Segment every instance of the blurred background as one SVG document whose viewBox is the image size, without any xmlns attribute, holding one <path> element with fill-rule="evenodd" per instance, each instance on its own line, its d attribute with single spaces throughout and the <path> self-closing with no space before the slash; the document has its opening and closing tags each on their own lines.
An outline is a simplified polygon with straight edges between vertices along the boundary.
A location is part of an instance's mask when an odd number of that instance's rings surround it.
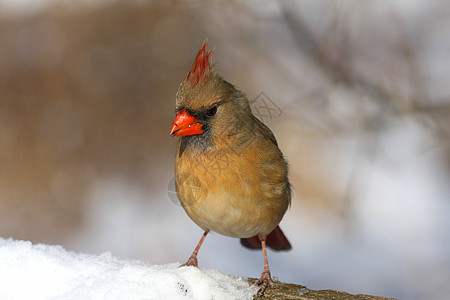
<svg viewBox="0 0 450 300">
<path fill-rule="evenodd" d="M 255 114 L 272 129 L 290 165 L 290 176 L 294 191 L 293 203 L 281 224 L 294 249 L 286 253 L 269 252 L 272 274 L 280 280 L 305 285 L 313 289 L 333 289 L 407 299 L 448 299 L 450 287 L 450 4 L 447 0 L 358 1 L 354 0 L 332 1 L 116 1 L 0 0 L 0 237 L 29 240 L 35 243 L 60 244 L 68 250 L 91 253 L 109 252 L 121 258 L 147 260 L 156 264 L 186 261 L 203 233 L 187 216 L 174 197 L 173 176 L 174 156 L 177 140 L 168 136 L 174 117 L 175 94 L 204 39 L 208 38 L 211 47 L 216 47 L 213 57 L 221 74 L 247 94 Z M 200 266 L 236 275 L 258 277 L 263 267 L 262 253 L 243 249 L 237 240 L 213 234 L 208 237 L 199 254 Z"/>
</svg>

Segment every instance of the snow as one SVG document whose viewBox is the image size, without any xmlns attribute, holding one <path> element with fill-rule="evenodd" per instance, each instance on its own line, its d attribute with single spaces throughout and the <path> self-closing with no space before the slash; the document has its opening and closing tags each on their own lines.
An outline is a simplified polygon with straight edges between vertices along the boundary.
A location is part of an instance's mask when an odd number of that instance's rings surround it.
<svg viewBox="0 0 450 300">
<path fill-rule="evenodd" d="M 33 245 L 31 242 L 0 238 L 0 299 L 251 299 L 258 289 L 254 286 L 249 286 L 245 278 L 227 275 L 214 270 L 204 270 L 193 267 L 187 267 L 179 268 L 180 263 L 174 263 L 163 265 L 153 265 L 147 262 L 135 260 L 121 260 L 108 253 L 104 253 L 100 255 L 80 254 L 67 251 L 60 246 L 53 246 L 41 244 Z"/>
</svg>

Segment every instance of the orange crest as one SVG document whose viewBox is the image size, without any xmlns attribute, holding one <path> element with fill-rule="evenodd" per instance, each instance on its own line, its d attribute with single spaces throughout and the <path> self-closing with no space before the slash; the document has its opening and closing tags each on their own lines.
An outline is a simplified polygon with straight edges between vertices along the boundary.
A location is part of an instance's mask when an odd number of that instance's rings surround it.
<svg viewBox="0 0 450 300">
<path fill-rule="evenodd" d="M 211 56 L 214 50 L 214 49 L 208 52 L 207 47 L 207 40 L 205 40 L 195 59 L 195 60 L 191 69 L 187 75 L 184 81 L 185 83 L 188 82 L 193 86 L 195 86 L 206 78 L 210 75 L 212 69 Z"/>
</svg>

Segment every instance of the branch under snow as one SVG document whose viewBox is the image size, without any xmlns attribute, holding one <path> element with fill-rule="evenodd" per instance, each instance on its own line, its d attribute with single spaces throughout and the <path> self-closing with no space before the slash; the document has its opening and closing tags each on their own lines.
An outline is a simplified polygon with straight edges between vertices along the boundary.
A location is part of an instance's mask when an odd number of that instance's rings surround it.
<svg viewBox="0 0 450 300">
<path fill-rule="evenodd" d="M 204 270 L 193 267 L 187 267 L 179 268 L 179 262 L 165 265 L 153 265 L 147 262 L 132 260 L 120 260 L 107 253 L 99 255 L 81 254 L 67 251 L 60 246 L 52 246 L 40 244 L 34 245 L 28 241 L 20 241 L 0 238 L 0 299 L 136 299 L 251 299 L 259 288 L 248 284 L 255 280 L 223 274 L 215 270 Z M 266 294 L 260 299 L 302 299 L 306 300 L 329 299 L 353 299 L 358 300 L 367 299 L 388 299 L 386 298 L 363 295 L 351 295 L 344 292 L 329 290 L 315 291 L 299 285 L 276 282 L 274 286 L 266 290 Z"/>
</svg>

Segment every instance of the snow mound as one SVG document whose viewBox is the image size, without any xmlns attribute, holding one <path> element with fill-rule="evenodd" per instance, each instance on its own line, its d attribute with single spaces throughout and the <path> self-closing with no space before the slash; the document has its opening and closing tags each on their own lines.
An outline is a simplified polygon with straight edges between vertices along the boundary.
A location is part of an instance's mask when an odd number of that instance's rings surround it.
<svg viewBox="0 0 450 300">
<path fill-rule="evenodd" d="M 179 262 L 165 265 L 152 265 L 146 262 L 134 260 L 120 260 L 108 253 L 98 255 L 80 254 L 67 251 L 60 246 L 52 246 L 40 244 L 33 245 L 31 242 L 0 238 L 0 299 L 251 299 L 258 289 L 254 286 L 249 286 L 245 278 L 227 275 L 214 270 L 203 270 L 192 267 L 178 268 Z"/>
</svg>

